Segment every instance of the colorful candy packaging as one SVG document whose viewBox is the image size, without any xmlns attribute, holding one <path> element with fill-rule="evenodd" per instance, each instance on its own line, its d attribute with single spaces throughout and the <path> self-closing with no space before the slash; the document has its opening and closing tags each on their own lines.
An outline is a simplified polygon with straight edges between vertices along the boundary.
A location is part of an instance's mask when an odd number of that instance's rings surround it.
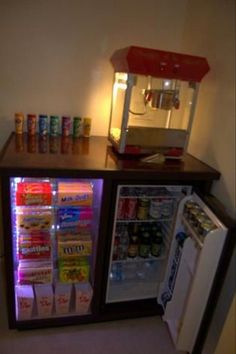
<svg viewBox="0 0 236 354">
<path fill-rule="evenodd" d="M 16 199 L 16 204 L 17 206 L 44 205 L 51 205 L 52 199 L 52 193 L 51 184 L 47 182 L 38 182 L 34 183 L 28 182 L 20 182 L 17 184 Z"/>
<path fill-rule="evenodd" d="M 67 260 L 59 259 L 58 266 L 59 264 L 59 281 L 63 283 L 70 283 L 87 282 L 89 277 L 89 268 L 90 270 L 89 264 L 87 259 L 83 257 L 81 257 L 71 260 Z"/>
<path fill-rule="evenodd" d="M 59 208 L 58 211 L 58 222 L 59 228 L 61 231 L 65 230 L 69 230 L 71 229 L 79 231 L 89 230 L 90 229 L 93 215 L 93 212 L 91 208 L 85 208 L 81 209 L 77 208 Z"/>
<path fill-rule="evenodd" d="M 26 210 L 25 210 L 21 213 L 16 214 L 16 223 L 18 230 L 27 233 L 33 231 L 45 230 L 49 230 L 51 228 L 52 224 L 52 215 L 51 211 L 39 211 L 35 209 L 31 209 L 30 211 Z"/>
<path fill-rule="evenodd" d="M 68 259 L 73 258 L 79 256 L 87 256 L 91 255 L 92 251 L 92 244 L 91 235 L 89 234 L 80 235 L 76 234 L 58 234 L 57 236 L 58 256 L 59 258 Z"/>
<path fill-rule="evenodd" d="M 46 262 L 40 261 L 20 261 L 18 268 L 18 280 L 20 284 L 43 284 L 52 283 L 53 279 L 53 267 L 52 262 L 44 261 Z"/>
<path fill-rule="evenodd" d="M 80 206 L 84 207 L 88 206 L 92 206 L 93 198 L 93 193 L 92 186 L 90 183 L 80 182 L 59 182 L 58 185 L 58 205 L 63 206 Z"/>
</svg>

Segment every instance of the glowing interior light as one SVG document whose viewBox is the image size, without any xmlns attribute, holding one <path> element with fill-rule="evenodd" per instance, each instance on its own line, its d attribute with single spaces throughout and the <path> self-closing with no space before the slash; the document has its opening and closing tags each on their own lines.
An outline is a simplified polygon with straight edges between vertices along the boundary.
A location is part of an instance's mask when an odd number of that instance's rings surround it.
<svg viewBox="0 0 236 354">
<path fill-rule="evenodd" d="M 166 88 L 170 87 L 171 83 L 171 80 L 164 80 L 164 87 Z"/>
</svg>

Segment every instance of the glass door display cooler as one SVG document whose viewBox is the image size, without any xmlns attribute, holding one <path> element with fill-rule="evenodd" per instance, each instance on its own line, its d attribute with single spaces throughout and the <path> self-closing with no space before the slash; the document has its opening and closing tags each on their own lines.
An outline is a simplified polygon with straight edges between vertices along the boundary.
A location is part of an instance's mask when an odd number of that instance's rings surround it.
<svg viewBox="0 0 236 354">
<path fill-rule="evenodd" d="M 113 229 L 112 242 L 108 274 L 106 296 L 106 303 L 112 303 L 126 301 L 156 298 L 158 284 L 161 282 L 163 274 L 166 264 L 172 235 L 171 234 L 176 211 L 179 200 L 191 192 L 191 187 L 187 186 L 183 186 L 127 185 L 119 185 L 117 191 L 115 215 Z"/>
<path fill-rule="evenodd" d="M 196 346 L 201 343 L 207 330 L 207 324 L 210 320 L 211 307 L 216 300 L 217 291 L 221 286 L 224 268 L 223 262 L 225 249 L 229 249 L 230 241 L 233 247 L 233 234 L 236 226 L 226 218 L 224 223 L 223 214 L 219 207 L 215 207 L 211 200 L 208 204 L 195 193 L 190 186 L 166 185 L 117 185 L 115 213 L 113 225 L 111 249 L 106 284 L 106 292 L 104 308 L 111 309 L 131 309 L 134 302 L 139 306 L 139 299 L 148 302 L 155 300 L 155 308 L 161 307 L 162 318 L 168 325 L 176 349 L 193 353 L 200 353 Z"/>
<path fill-rule="evenodd" d="M 93 293 L 97 243 L 103 181 L 102 179 L 37 178 L 26 178 L 16 177 L 10 179 L 12 240 L 13 246 L 13 261 L 15 304 L 15 319 L 16 325 L 23 322 L 48 318 L 87 315 L 92 312 Z"/>
</svg>

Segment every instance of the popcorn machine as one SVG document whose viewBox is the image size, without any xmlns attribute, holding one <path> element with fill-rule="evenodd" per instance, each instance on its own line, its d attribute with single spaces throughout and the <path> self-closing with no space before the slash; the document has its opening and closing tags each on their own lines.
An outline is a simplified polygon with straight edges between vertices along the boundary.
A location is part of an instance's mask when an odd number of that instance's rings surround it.
<svg viewBox="0 0 236 354">
<path fill-rule="evenodd" d="M 205 58 L 170 52 L 133 46 L 115 51 L 110 60 L 114 69 L 114 79 L 110 120 L 109 131 L 109 139 L 117 152 L 123 154 L 144 154 L 161 153 L 167 158 L 181 158 L 187 147 L 194 115 L 200 81 L 209 70 L 209 66 Z"/>
</svg>

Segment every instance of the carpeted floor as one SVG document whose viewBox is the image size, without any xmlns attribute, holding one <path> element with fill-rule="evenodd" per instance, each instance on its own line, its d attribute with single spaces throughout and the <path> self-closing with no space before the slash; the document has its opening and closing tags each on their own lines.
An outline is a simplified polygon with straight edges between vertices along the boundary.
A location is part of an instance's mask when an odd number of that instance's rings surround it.
<svg viewBox="0 0 236 354">
<path fill-rule="evenodd" d="M 167 327 L 162 321 L 160 317 L 151 317 L 118 321 L 55 328 L 24 331 L 10 330 L 8 329 L 6 308 L 5 303 L 5 293 L 3 288 L 2 259 L 0 265 L 1 270 L 0 275 L 0 354 L 102 354 L 173 354 L 177 353 L 172 343 Z"/>
</svg>

